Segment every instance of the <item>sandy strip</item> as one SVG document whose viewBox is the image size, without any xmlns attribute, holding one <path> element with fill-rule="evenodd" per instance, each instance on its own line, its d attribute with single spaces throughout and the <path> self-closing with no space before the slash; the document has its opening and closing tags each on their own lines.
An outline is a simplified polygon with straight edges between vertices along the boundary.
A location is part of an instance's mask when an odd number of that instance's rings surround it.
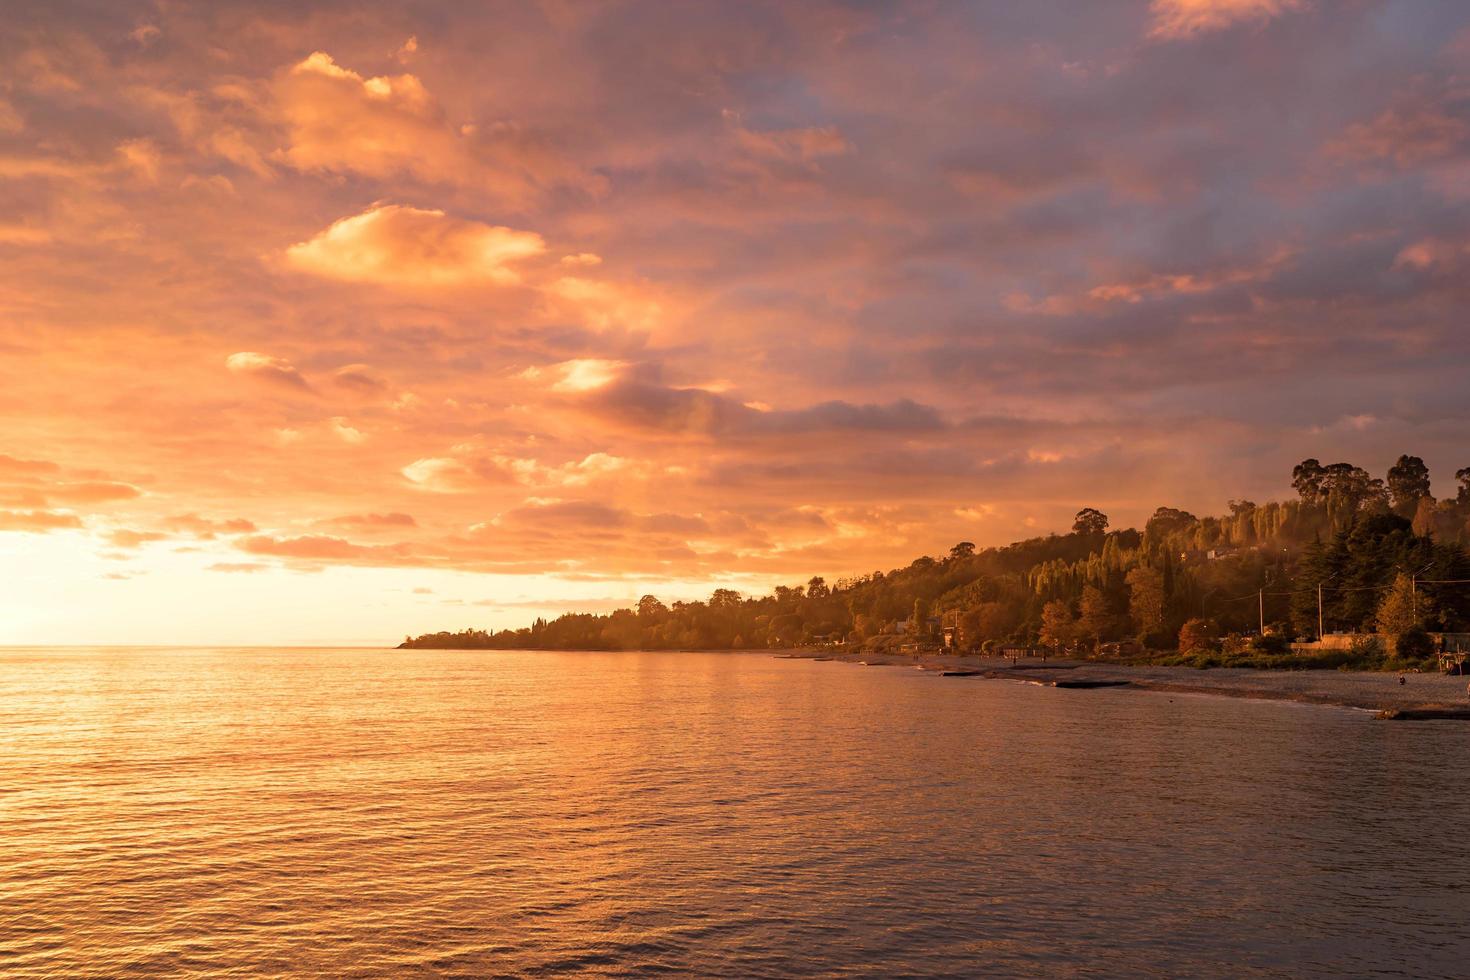
<svg viewBox="0 0 1470 980">
<path fill-rule="evenodd" d="M 1401 675 L 1390 673 L 1325 670 L 1276 671 L 1239 668 L 1196 669 L 1184 667 L 1133 666 L 1084 661 L 1024 658 L 1015 663 L 1003 659 L 972 656 L 837 654 L 824 651 L 821 655 L 849 663 L 882 661 L 891 667 L 919 667 L 936 671 L 977 671 L 981 677 L 1047 683 L 1058 681 L 1128 682 L 1129 686 L 1152 690 L 1312 703 L 1378 711 L 1443 713 L 1470 720 L 1470 678 L 1426 673 Z M 968 678 L 952 678 L 957 684 Z"/>
</svg>

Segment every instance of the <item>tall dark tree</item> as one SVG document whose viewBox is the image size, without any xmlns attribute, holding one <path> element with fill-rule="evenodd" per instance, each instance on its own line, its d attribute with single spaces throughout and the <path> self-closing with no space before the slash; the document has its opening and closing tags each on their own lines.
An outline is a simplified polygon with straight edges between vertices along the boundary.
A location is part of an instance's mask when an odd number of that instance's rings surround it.
<svg viewBox="0 0 1470 980">
<path fill-rule="evenodd" d="M 949 557 L 953 560 L 960 560 L 969 558 L 974 556 L 976 547 L 972 542 L 966 541 L 961 541 L 953 546 L 949 552 Z"/>
<path fill-rule="evenodd" d="M 1381 510 L 1387 506 L 1388 496 L 1384 481 L 1372 477 L 1366 470 L 1346 462 L 1338 462 L 1323 467 L 1320 488 L 1321 499 L 1325 500 L 1332 523 L 1337 527 L 1349 527 L 1360 511 L 1372 512 Z"/>
<path fill-rule="evenodd" d="M 1197 523 L 1197 518 L 1189 512 L 1170 507 L 1158 507 L 1145 525 L 1144 540 L 1150 550 L 1156 549 L 1166 538 Z"/>
<path fill-rule="evenodd" d="M 1072 529 L 1074 533 L 1091 535 L 1104 533 L 1109 525 L 1109 518 L 1103 512 L 1091 507 L 1087 507 L 1077 512 Z"/>
<path fill-rule="evenodd" d="M 1307 458 L 1293 468 L 1291 485 L 1305 503 L 1314 504 L 1321 502 L 1324 495 L 1323 484 L 1326 473 L 1320 461 L 1314 458 Z"/>
<path fill-rule="evenodd" d="M 709 604 L 711 609 L 732 609 L 738 607 L 741 602 L 741 596 L 739 592 L 729 589 L 721 588 L 713 591 Z M 821 578 L 814 578 L 812 582 L 821 582 Z"/>
<path fill-rule="evenodd" d="M 1429 470 L 1423 460 L 1417 456 L 1401 455 L 1393 466 L 1388 470 L 1386 482 L 1390 503 L 1396 513 L 1412 519 L 1420 500 L 1430 496 L 1431 486 Z"/>
<path fill-rule="evenodd" d="M 1458 469 L 1455 473 L 1455 477 L 1458 483 L 1457 503 L 1463 506 L 1470 505 L 1470 467 Z"/>
</svg>

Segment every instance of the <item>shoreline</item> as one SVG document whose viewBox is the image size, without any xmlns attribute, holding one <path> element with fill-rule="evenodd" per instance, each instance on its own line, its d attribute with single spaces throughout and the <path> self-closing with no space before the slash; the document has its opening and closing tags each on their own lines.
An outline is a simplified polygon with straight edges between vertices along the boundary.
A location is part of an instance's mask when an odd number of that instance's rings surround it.
<svg viewBox="0 0 1470 980">
<path fill-rule="evenodd" d="M 915 667 L 953 678 L 999 679 L 1076 689 L 1129 688 L 1166 693 L 1192 693 L 1258 700 L 1274 700 L 1372 711 L 1380 718 L 1396 720 L 1470 720 L 1470 701 L 1464 676 L 1422 673 L 1406 675 L 1402 685 L 1397 673 L 1328 670 L 1271 671 L 1252 668 L 1195 668 L 1115 664 L 1073 659 L 1023 659 L 1019 661 L 973 655 L 889 656 L 831 651 L 790 651 L 790 659 L 824 659 L 852 665 Z"/>
</svg>

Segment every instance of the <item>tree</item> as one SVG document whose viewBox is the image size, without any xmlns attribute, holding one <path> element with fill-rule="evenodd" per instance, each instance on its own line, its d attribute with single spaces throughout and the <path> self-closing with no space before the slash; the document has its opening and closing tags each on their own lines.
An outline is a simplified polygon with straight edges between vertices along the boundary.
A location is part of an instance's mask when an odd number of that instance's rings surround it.
<svg viewBox="0 0 1470 980">
<path fill-rule="evenodd" d="M 729 589 L 721 588 L 716 590 L 712 593 L 709 603 L 709 608 L 724 610 L 738 608 L 741 602 L 741 596 L 739 592 Z"/>
<path fill-rule="evenodd" d="M 1085 585 L 1082 591 L 1079 606 L 1080 614 L 1077 621 L 1077 630 L 1080 637 L 1089 638 L 1093 641 L 1095 651 L 1100 645 L 1103 634 L 1108 631 L 1112 619 L 1105 596 L 1101 590 L 1092 585 Z"/>
<path fill-rule="evenodd" d="M 1412 530 L 1418 537 L 1429 537 L 1435 534 L 1437 523 L 1437 513 L 1434 498 L 1426 495 L 1418 499 L 1413 516 Z"/>
<path fill-rule="evenodd" d="M 1197 518 L 1189 512 L 1170 507 L 1160 506 L 1145 524 L 1145 539 L 1151 548 L 1159 546 L 1171 535 L 1194 525 L 1198 522 Z"/>
<path fill-rule="evenodd" d="M 1109 525 L 1109 519 L 1103 512 L 1091 507 L 1087 507 L 1077 512 L 1072 529 L 1074 533 L 1091 535 L 1104 533 Z"/>
<path fill-rule="evenodd" d="M 1371 477 L 1368 472 L 1349 463 L 1339 462 L 1323 467 L 1319 491 L 1326 502 L 1333 526 L 1349 526 L 1360 510 L 1375 510 L 1387 505 L 1388 493 L 1383 481 Z"/>
<path fill-rule="evenodd" d="M 1417 629 L 1422 629 L 1424 621 L 1430 613 L 1428 596 L 1415 595 L 1413 579 L 1407 574 L 1399 573 L 1390 589 L 1384 595 L 1377 608 L 1375 619 L 1378 630 L 1393 638 Z"/>
<path fill-rule="evenodd" d="M 1127 572 L 1126 581 L 1129 588 L 1129 601 L 1130 615 L 1141 639 L 1157 631 L 1162 627 L 1165 599 L 1162 574 L 1156 569 L 1146 566 L 1138 566 Z"/>
<path fill-rule="evenodd" d="M 769 624 L 769 636 L 773 645 L 788 645 L 799 637 L 803 623 L 802 618 L 797 614 L 782 614 L 772 618 Z"/>
<path fill-rule="evenodd" d="M 1433 639 L 1423 629 L 1416 627 L 1404 633 L 1398 635 L 1394 640 L 1394 653 L 1396 657 L 1405 660 L 1428 660 L 1434 656 L 1435 650 Z"/>
<path fill-rule="evenodd" d="M 1420 499 L 1430 496 L 1431 487 L 1429 470 L 1423 460 L 1416 456 L 1401 455 L 1387 473 L 1386 486 L 1391 505 L 1401 516 L 1413 518 Z"/>
<path fill-rule="evenodd" d="M 816 599 L 822 599 L 830 596 L 830 589 L 825 582 L 824 578 L 820 576 L 813 576 L 808 583 L 806 593 L 809 598 Z"/>
<path fill-rule="evenodd" d="M 777 604 L 783 607 L 788 607 L 800 602 L 804 595 L 804 589 L 799 586 L 794 588 L 782 585 L 777 585 L 774 590 L 774 594 Z"/>
<path fill-rule="evenodd" d="M 925 599 L 921 597 L 914 600 L 912 616 L 912 630 L 915 635 L 927 635 L 929 630 L 928 625 L 928 620 L 930 616 L 930 603 Z"/>
<path fill-rule="evenodd" d="M 1043 607 L 1040 637 L 1043 643 L 1059 648 L 1069 644 L 1075 635 L 1074 617 L 1069 604 L 1063 600 L 1057 599 L 1049 602 Z"/>
<path fill-rule="evenodd" d="M 1178 650 L 1182 653 L 1188 653 L 1196 651 L 1207 651 L 1212 648 L 1215 629 L 1214 625 L 1205 619 L 1196 617 L 1186 621 L 1181 628 L 1178 641 Z"/>
<path fill-rule="evenodd" d="M 954 545 L 949 552 L 949 556 L 951 560 L 958 560 L 967 559 L 974 556 L 976 547 L 972 542 L 963 541 Z"/>
<path fill-rule="evenodd" d="M 981 628 L 982 618 L 978 607 L 972 607 L 961 612 L 958 617 L 959 633 L 959 641 L 964 647 L 973 649 L 979 645 L 984 639 Z"/>
<path fill-rule="evenodd" d="M 1320 503 L 1324 495 L 1323 486 L 1325 471 L 1320 461 L 1314 458 L 1307 458 L 1293 468 L 1291 485 L 1305 503 L 1311 504 Z"/>
<path fill-rule="evenodd" d="M 1455 477 L 1458 483 L 1457 503 L 1463 506 L 1470 505 L 1470 467 L 1458 469 L 1455 473 Z"/>
<path fill-rule="evenodd" d="M 644 595 L 639 601 L 637 607 L 637 614 L 640 619 L 647 620 L 658 618 L 667 614 L 667 609 L 659 599 L 652 595 Z"/>
<path fill-rule="evenodd" d="M 1016 604 L 991 601 L 979 604 L 966 612 L 963 622 L 967 638 L 980 641 L 1005 639 L 1018 625 L 1018 609 Z"/>
</svg>

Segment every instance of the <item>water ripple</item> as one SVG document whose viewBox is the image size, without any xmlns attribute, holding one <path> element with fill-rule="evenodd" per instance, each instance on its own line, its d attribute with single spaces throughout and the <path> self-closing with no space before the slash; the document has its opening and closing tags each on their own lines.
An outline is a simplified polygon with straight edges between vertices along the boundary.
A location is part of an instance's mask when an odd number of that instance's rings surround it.
<svg viewBox="0 0 1470 980">
<path fill-rule="evenodd" d="M 1112 691 L 1078 692 L 739 655 L 101 649 L 0 651 L 0 972 L 7 977 L 104 976 L 701 976 L 1462 975 L 1470 954 L 1465 881 L 1470 874 L 1470 734 L 1457 725 L 1380 725 L 1349 711 Z"/>
</svg>

